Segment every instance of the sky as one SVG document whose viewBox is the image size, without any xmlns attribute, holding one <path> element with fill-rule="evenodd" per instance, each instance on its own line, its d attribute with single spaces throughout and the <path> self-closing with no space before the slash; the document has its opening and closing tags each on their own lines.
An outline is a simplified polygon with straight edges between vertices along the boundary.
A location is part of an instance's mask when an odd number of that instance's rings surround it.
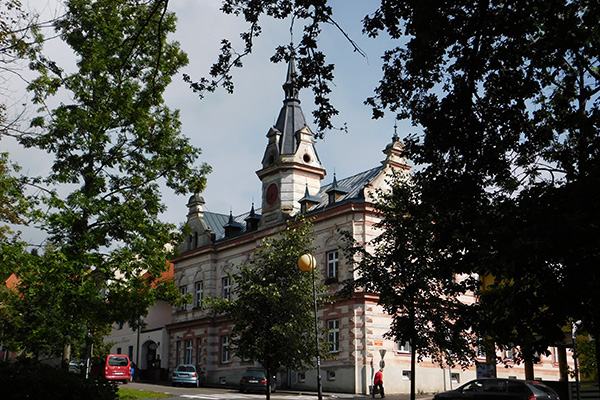
<svg viewBox="0 0 600 400">
<path fill-rule="evenodd" d="M 272 64 L 269 59 L 277 46 L 290 42 L 290 21 L 263 18 L 263 34 L 256 39 L 253 52 L 243 60 L 244 67 L 233 71 L 234 94 L 219 90 L 200 99 L 181 78 L 184 72 L 196 80 L 206 75 L 217 58 L 222 38 L 230 39 L 237 50 L 244 49 L 238 34 L 246 27 L 243 18 L 224 14 L 219 10 L 222 0 L 171 0 L 168 7 L 178 16 L 177 31 L 171 39 L 179 41 L 190 61 L 173 80 L 165 95 L 166 104 L 172 109 L 180 109 L 183 134 L 190 138 L 192 144 L 203 149 L 199 162 L 206 162 L 212 167 L 203 196 L 206 202 L 205 209 L 214 212 L 237 215 L 249 211 L 253 201 L 257 208 L 261 206 L 261 185 L 257 175 L 267 143 L 266 134 L 275 123 L 284 99 L 283 85 L 287 68 L 285 63 Z M 394 134 L 395 117 L 391 114 L 373 121 L 370 108 L 362 103 L 372 94 L 381 76 L 381 56 L 385 50 L 398 44 L 383 35 L 374 40 L 362 34 L 361 18 L 377 9 L 378 0 L 331 0 L 335 20 L 368 56 L 362 57 L 333 25 L 324 26 L 319 46 L 325 52 L 328 62 L 335 64 L 335 78 L 331 100 L 340 113 L 332 121 L 335 127 L 347 126 L 347 131 L 330 131 L 316 143 L 317 151 L 327 174 L 322 184 L 331 183 L 334 174 L 341 179 L 377 166 L 384 158 L 383 150 Z M 3 137 L 0 148 L 10 150 L 12 160 L 19 162 L 30 175 L 43 173 L 52 160 L 43 154 L 32 155 L 31 150 L 24 151 Z M 165 190 L 162 197 L 169 209 L 162 218 L 178 225 L 185 222 L 188 196 L 177 196 Z M 56 0 L 24 0 L 23 4 L 45 16 L 60 13 L 60 2 Z M 66 64 L 73 63 L 74 59 L 65 45 L 54 39 L 46 44 L 46 53 Z M 316 132 L 311 113 L 314 108 L 311 90 L 305 89 L 299 95 L 308 124 Z M 397 131 L 401 139 L 414 129 L 405 121 L 399 121 Z M 295 21 L 294 37 L 300 39 L 302 21 Z M 23 93 L 13 93 L 15 97 L 21 100 L 31 97 Z M 27 115 L 33 115 L 32 106 Z M 68 65 L 60 65 L 68 70 Z"/>
</svg>

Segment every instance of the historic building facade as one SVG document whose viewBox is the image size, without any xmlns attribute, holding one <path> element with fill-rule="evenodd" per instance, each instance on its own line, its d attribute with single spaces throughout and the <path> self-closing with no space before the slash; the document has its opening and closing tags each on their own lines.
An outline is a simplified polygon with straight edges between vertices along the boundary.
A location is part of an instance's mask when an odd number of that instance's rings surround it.
<svg viewBox="0 0 600 400">
<path fill-rule="evenodd" d="M 180 255 L 174 261 L 174 278 L 182 294 L 192 294 L 192 304 L 172 310 L 172 322 L 167 326 L 170 336 L 169 366 L 171 370 L 179 363 L 198 364 L 205 372 L 207 383 L 215 385 L 236 385 L 244 371 L 251 364 L 238 358 L 229 346 L 232 323 L 201 308 L 205 297 L 227 297 L 231 295 L 232 283 L 227 273 L 234 271 L 236 265 L 243 264 L 262 240 L 283 230 L 287 221 L 301 211 L 314 218 L 315 255 L 321 274 L 319 279 L 333 291 L 339 289 L 339 282 L 352 276 L 352 264 L 342 256 L 340 229 L 350 232 L 358 242 L 367 242 L 378 234 L 374 227 L 378 220 L 374 208 L 368 200 L 375 189 L 386 187 L 386 177 L 392 169 L 408 172 L 409 168 L 402 156 L 402 145 L 396 135 L 383 151 L 381 164 L 348 178 L 325 180 L 326 172 L 320 161 L 313 136 L 303 114 L 294 81 L 294 62 L 288 65 L 287 79 L 283 86 L 285 97 L 276 125 L 268 131 L 266 147 L 257 175 L 262 185 L 262 203 L 260 208 L 238 216 L 213 213 L 204 210 L 205 200 L 197 194 L 189 198 L 187 220 L 191 230 L 189 240 L 182 246 Z M 327 330 L 333 359 L 323 361 L 321 367 L 323 390 L 366 394 L 381 361 L 385 361 L 385 386 L 388 393 L 408 393 L 410 386 L 410 350 L 406 344 L 398 344 L 383 337 L 390 327 L 390 319 L 377 304 L 377 296 L 357 292 L 353 298 L 319 308 L 318 321 Z M 417 390 L 431 392 L 444 390 L 475 377 L 475 370 L 451 371 L 428 362 L 418 364 Z M 316 371 L 301 372 L 284 370 L 277 373 L 278 387 L 302 390 L 316 390 Z M 552 359 L 545 360 L 536 367 L 536 377 L 558 380 L 558 369 Z M 497 375 L 523 378 L 523 368 L 499 369 Z"/>
</svg>

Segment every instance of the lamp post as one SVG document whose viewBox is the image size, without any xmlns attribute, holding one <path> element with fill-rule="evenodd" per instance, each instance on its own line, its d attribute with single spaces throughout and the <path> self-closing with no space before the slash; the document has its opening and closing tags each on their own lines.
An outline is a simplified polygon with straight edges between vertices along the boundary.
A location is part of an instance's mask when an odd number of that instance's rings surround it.
<svg viewBox="0 0 600 400">
<path fill-rule="evenodd" d="M 320 367 L 320 356 L 319 345 L 318 330 L 317 305 L 316 292 L 315 273 L 316 261 L 314 257 L 310 254 L 305 254 L 300 257 L 298 261 L 298 265 L 301 270 L 305 272 L 312 271 L 313 291 L 315 334 L 316 353 L 317 363 L 317 382 L 318 400 L 322 400 L 322 387 Z"/>
</svg>

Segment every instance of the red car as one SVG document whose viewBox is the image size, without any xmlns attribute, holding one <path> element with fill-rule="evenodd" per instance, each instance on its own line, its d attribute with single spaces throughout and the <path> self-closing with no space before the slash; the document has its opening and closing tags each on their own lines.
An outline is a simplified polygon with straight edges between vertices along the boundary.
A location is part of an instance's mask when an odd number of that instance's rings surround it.
<svg viewBox="0 0 600 400">
<path fill-rule="evenodd" d="M 105 366 L 105 378 L 109 380 L 113 380 L 122 381 L 124 384 L 131 380 L 131 363 L 129 358 L 127 355 L 117 354 L 112 354 L 107 356 Z"/>
</svg>

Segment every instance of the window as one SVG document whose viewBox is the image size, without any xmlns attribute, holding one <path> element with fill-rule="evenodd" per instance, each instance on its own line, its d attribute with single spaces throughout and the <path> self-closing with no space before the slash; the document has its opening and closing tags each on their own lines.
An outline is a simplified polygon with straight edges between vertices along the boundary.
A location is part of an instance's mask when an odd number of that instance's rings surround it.
<svg viewBox="0 0 600 400">
<path fill-rule="evenodd" d="M 505 349 L 503 353 L 505 361 L 506 360 L 513 360 L 514 358 L 514 349 L 512 348 L 508 348 L 510 349 Z"/>
<path fill-rule="evenodd" d="M 186 296 L 187 294 L 187 286 L 180 286 L 179 290 L 182 298 Z M 187 304 L 183 303 L 179 308 L 179 311 L 186 311 L 187 307 Z"/>
<path fill-rule="evenodd" d="M 133 346 L 128 346 L 128 355 L 131 361 L 132 359 L 133 361 Z"/>
<path fill-rule="evenodd" d="M 411 353 L 411 349 L 409 340 L 404 342 L 398 342 L 398 352 L 401 353 Z"/>
<path fill-rule="evenodd" d="M 477 344 L 477 358 L 484 359 L 486 358 L 485 344 L 481 341 Z"/>
<path fill-rule="evenodd" d="M 327 253 L 327 279 L 330 280 L 337 280 L 338 278 L 338 262 L 339 260 L 338 255 L 338 251 L 336 250 Z"/>
<path fill-rule="evenodd" d="M 176 365 L 181 363 L 181 341 L 179 340 L 176 341 L 175 356 L 175 363 Z"/>
<path fill-rule="evenodd" d="M 185 354 L 184 363 L 187 364 L 192 364 L 193 350 L 193 340 L 189 339 L 185 341 Z"/>
<path fill-rule="evenodd" d="M 196 341 L 196 364 L 201 364 L 201 353 L 202 347 L 201 343 L 202 339 L 200 338 L 199 337 Z"/>
<path fill-rule="evenodd" d="M 230 359 L 230 353 L 229 344 L 230 340 L 229 336 L 222 336 L 221 339 L 221 362 L 224 363 L 229 363 Z"/>
<path fill-rule="evenodd" d="M 559 348 L 557 347 L 553 347 L 552 350 L 552 359 L 553 363 L 558 364 L 559 362 Z"/>
<path fill-rule="evenodd" d="M 402 373 L 402 378 L 405 380 L 411 380 L 411 371 L 409 370 L 403 370 Z"/>
<path fill-rule="evenodd" d="M 199 309 L 202 305 L 203 295 L 203 281 L 196 282 L 195 287 L 194 307 Z"/>
<path fill-rule="evenodd" d="M 298 382 L 305 382 L 306 380 L 306 378 L 305 373 L 302 373 L 298 372 L 297 374 L 297 378 Z"/>
<path fill-rule="evenodd" d="M 327 372 L 327 380 L 330 381 L 334 381 L 336 377 L 335 371 L 330 371 L 332 370 L 328 371 Z"/>
<path fill-rule="evenodd" d="M 122 349 L 121 347 L 117 347 L 116 350 L 116 354 L 122 354 Z"/>
<path fill-rule="evenodd" d="M 460 383 L 460 374 L 458 373 L 451 373 L 451 383 L 456 384 Z"/>
<path fill-rule="evenodd" d="M 231 278 L 229 277 L 226 277 L 222 278 L 222 298 L 229 300 L 230 300 L 231 286 Z"/>
<path fill-rule="evenodd" d="M 328 338 L 328 342 L 330 342 L 330 351 L 331 353 L 339 351 L 339 319 L 327 320 Z"/>
</svg>

